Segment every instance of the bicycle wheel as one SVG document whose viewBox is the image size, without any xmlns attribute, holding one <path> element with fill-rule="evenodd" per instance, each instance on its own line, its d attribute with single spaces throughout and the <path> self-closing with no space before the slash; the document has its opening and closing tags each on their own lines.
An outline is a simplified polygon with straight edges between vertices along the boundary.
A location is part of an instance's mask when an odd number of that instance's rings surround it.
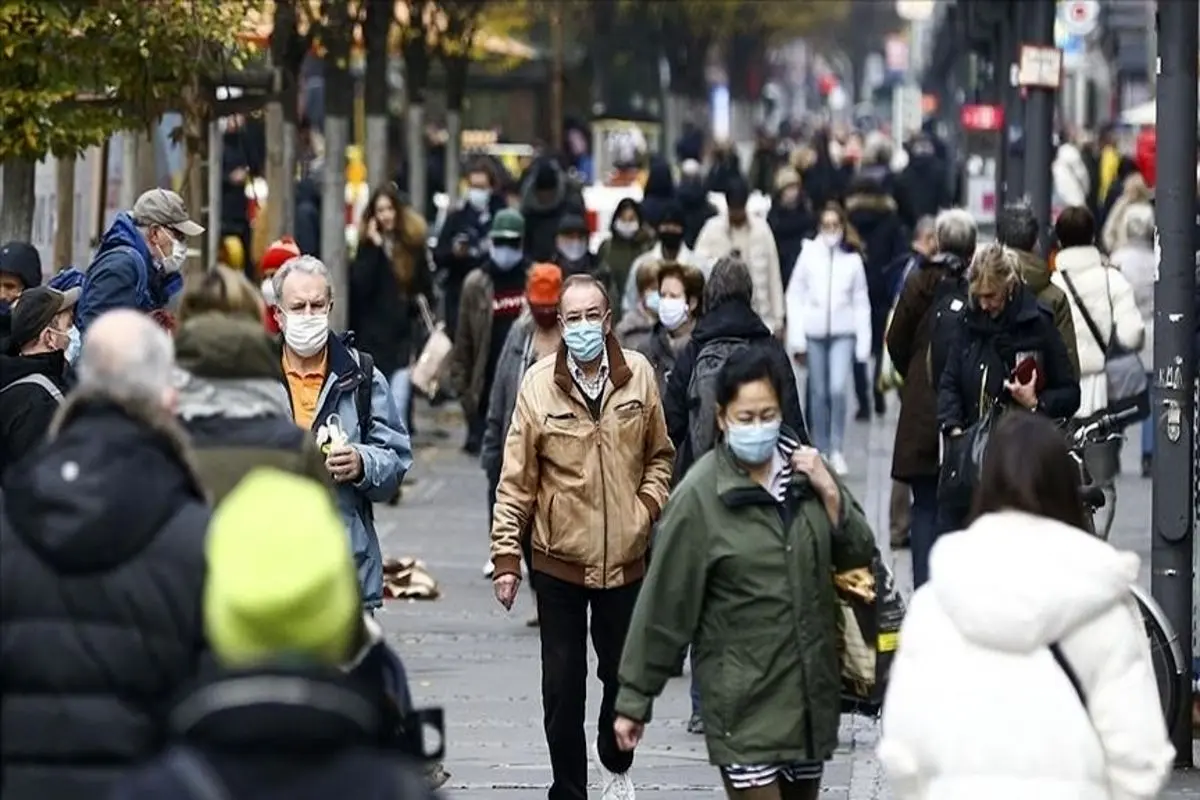
<svg viewBox="0 0 1200 800">
<path fill-rule="evenodd" d="M 1150 645 L 1152 665 L 1159 692 L 1162 709 L 1169 730 L 1173 729 L 1179 714 L 1182 695 L 1180 683 L 1190 663 L 1185 657 L 1179 637 L 1170 624 L 1161 608 L 1146 591 L 1135 584 L 1130 589 L 1142 616 L 1148 641 Z"/>
</svg>

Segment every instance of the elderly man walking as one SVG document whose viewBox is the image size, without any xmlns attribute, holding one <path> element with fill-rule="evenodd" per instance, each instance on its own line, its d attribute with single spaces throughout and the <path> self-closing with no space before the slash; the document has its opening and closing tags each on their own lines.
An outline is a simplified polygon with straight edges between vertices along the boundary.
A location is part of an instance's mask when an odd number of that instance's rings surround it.
<svg viewBox="0 0 1200 800">
<path fill-rule="evenodd" d="M 147 316 L 126 309 L 103 316 L 88 330 L 78 367 L 78 386 L 57 414 L 44 449 L 10 474 L 0 506 L 0 704 L 4 713 L 4 735 L 0 740 L 0 782 L 5 800 L 81 797 L 104 798 L 117 778 L 154 755 L 165 739 L 167 701 L 196 675 L 203 639 L 200 612 L 205 569 L 204 540 L 209 517 L 200 482 L 190 467 L 186 437 L 174 419 L 172 339 Z"/>
<path fill-rule="evenodd" d="M 589 763 L 584 728 L 586 704 L 588 616 L 603 690 L 594 754 L 602 779 L 604 800 L 632 800 L 635 791 L 628 774 L 633 754 L 618 749 L 613 732 L 617 671 L 628 625 L 645 570 L 649 534 L 668 495 L 674 454 L 661 407 L 654 370 L 641 354 L 620 349 L 612 333 L 612 310 L 604 284 L 589 275 L 575 275 L 564 281 L 559 310 L 564 342 L 556 354 L 538 361 L 525 375 L 508 432 L 492 524 L 492 556 L 496 599 L 509 610 L 520 583 L 523 535 L 532 535 L 532 570 L 536 575 L 543 681 L 544 721 L 553 774 L 549 800 L 586 800 Z"/>
<path fill-rule="evenodd" d="M 302 256 L 286 261 L 271 279 L 278 305 L 272 308 L 283 334 L 282 366 L 294 419 L 300 427 L 312 430 L 326 455 L 326 467 L 337 487 L 337 505 L 349 531 L 365 608 L 372 610 L 382 605 L 382 555 L 374 522 L 373 504 L 393 498 L 412 462 L 410 439 L 394 403 L 387 383 L 368 353 L 354 349 L 329 330 L 329 314 L 335 300 L 327 267 L 313 256 Z"/>
</svg>

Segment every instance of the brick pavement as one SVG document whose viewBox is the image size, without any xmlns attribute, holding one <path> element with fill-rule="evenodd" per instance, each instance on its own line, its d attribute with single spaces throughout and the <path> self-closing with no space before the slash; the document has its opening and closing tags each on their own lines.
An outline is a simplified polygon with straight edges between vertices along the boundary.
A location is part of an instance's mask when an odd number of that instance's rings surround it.
<svg viewBox="0 0 1200 800">
<path fill-rule="evenodd" d="M 476 463 L 456 451 L 461 439 L 456 431 L 439 446 L 418 449 L 416 480 L 398 509 L 379 507 L 377 513 L 385 552 L 392 555 L 415 555 L 424 559 L 441 584 L 444 597 L 434 602 L 392 602 L 384 608 L 380 618 L 408 664 L 417 701 L 445 706 L 448 724 L 449 798 L 543 798 L 551 780 L 541 725 L 540 674 L 537 632 L 524 624 L 532 609 L 524 592 L 512 614 L 507 614 L 493 601 L 489 581 L 480 573 L 487 554 L 486 483 Z M 715 770 L 708 764 L 702 738 L 685 733 L 689 706 L 686 678 L 672 681 L 656 707 L 656 720 L 649 726 L 632 773 L 639 793 L 652 798 L 721 797 Z M 848 430 L 849 483 L 871 518 L 882 548 L 887 549 L 887 514 L 890 486 L 889 474 L 894 415 L 869 425 L 851 424 Z M 873 754 L 879 728 L 872 720 L 843 717 L 840 748 L 827 768 L 823 796 L 833 800 L 883 800 L 891 797 Z M 1127 475 L 1122 478 L 1113 540 L 1117 545 L 1137 552 L 1149 562 L 1149 484 L 1130 472 L 1136 464 L 1136 435 L 1126 454 Z M 1182 776 L 1167 798 L 1200 798 L 1200 776 Z M 589 686 L 589 724 L 594 727 L 600 685 L 594 678 Z M 897 573 L 909 582 L 907 553 L 896 556 Z"/>
</svg>

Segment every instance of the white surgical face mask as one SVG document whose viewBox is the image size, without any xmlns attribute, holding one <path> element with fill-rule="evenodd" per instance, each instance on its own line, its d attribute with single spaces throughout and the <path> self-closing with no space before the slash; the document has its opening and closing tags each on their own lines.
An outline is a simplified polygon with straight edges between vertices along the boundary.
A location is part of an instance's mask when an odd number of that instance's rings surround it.
<svg viewBox="0 0 1200 800">
<path fill-rule="evenodd" d="M 674 297 L 663 297 L 659 303 L 658 314 L 659 319 L 668 330 L 676 330 L 688 319 L 688 307 L 686 299 Z"/>
<path fill-rule="evenodd" d="M 636 219 L 634 220 L 619 220 L 614 223 L 614 229 L 616 233 L 624 238 L 629 239 L 633 238 L 641 227 Z"/>
<path fill-rule="evenodd" d="M 820 238 L 825 246 L 832 249 L 840 244 L 842 240 L 842 232 L 835 232 L 833 233 L 824 233 L 820 234 Z"/>
<path fill-rule="evenodd" d="M 285 314 L 284 338 L 288 347 L 301 357 L 306 358 L 316 354 L 325 346 L 328 336 L 328 314 L 305 315 L 301 314 Z"/>
<path fill-rule="evenodd" d="M 565 240 L 559 242 L 557 246 L 564 257 L 570 261 L 577 261 L 583 258 L 587 252 L 587 245 L 585 242 L 576 240 Z"/>
<path fill-rule="evenodd" d="M 165 272 L 174 273 L 181 270 L 187 257 L 188 249 L 186 242 L 175 239 L 173 239 L 172 252 L 162 259 L 161 267 Z"/>
<path fill-rule="evenodd" d="M 488 208 L 491 192 L 485 188 L 474 187 L 467 190 L 466 197 L 469 204 L 478 211 L 482 211 Z"/>
</svg>

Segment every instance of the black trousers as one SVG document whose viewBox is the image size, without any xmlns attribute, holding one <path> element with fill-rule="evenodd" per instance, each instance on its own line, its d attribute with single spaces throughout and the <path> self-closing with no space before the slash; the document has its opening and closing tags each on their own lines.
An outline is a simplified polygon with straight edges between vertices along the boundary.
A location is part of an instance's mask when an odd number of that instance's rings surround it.
<svg viewBox="0 0 1200 800">
<path fill-rule="evenodd" d="M 625 773 L 632 765 L 634 753 L 621 751 L 617 746 L 613 730 L 615 701 L 618 689 L 618 667 L 629 623 L 640 587 L 640 582 L 613 589 L 589 589 L 540 573 L 537 577 L 537 604 L 540 622 L 544 724 L 554 780 L 548 794 L 549 800 L 587 800 L 588 748 L 584 729 L 586 708 L 588 612 L 591 608 L 590 636 L 598 659 L 598 676 L 604 686 L 598 723 L 597 748 L 602 765 L 614 773 Z"/>
</svg>

